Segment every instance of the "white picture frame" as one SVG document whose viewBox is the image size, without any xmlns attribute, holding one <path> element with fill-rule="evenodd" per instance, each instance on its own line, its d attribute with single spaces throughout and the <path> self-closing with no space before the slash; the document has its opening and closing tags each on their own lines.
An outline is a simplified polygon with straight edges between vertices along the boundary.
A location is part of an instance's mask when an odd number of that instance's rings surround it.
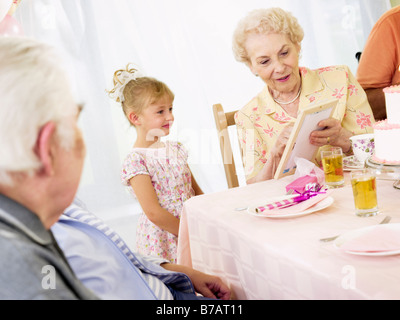
<svg viewBox="0 0 400 320">
<path fill-rule="evenodd" d="M 293 174 L 296 169 L 295 158 L 304 158 L 310 161 L 313 161 L 318 151 L 319 147 L 312 145 L 309 140 L 309 137 L 312 131 L 324 129 L 320 127 L 317 124 L 322 120 L 332 117 L 339 100 L 337 99 L 332 99 L 319 102 L 318 104 L 312 105 L 301 111 L 296 121 L 276 171 L 273 179 L 278 179 Z"/>
</svg>

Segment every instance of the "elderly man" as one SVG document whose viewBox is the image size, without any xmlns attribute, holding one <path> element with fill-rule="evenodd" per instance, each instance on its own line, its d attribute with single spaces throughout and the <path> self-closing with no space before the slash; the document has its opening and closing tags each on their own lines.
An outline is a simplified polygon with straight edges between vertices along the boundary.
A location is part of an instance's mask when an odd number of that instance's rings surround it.
<svg viewBox="0 0 400 320">
<path fill-rule="evenodd" d="M 97 299 L 99 295 L 94 293 L 96 286 L 90 290 L 80 282 L 85 276 L 82 271 L 86 265 L 91 264 L 90 272 L 95 277 L 110 276 L 113 272 L 100 272 L 105 267 L 119 263 L 97 264 L 88 260 L 93 256 L 83 254 L 79 260 L 73 259 L 76 255 L 76 246 L 67 246 L 64 242 L 65 253 L 60 249 L 50 228 L 58 225 L 63 234 L 58 236 L 65 241 L 74 242 L 81 246 L 91 244 L 87 251 L 94 250 L 100 254 L 103 247 L 109 246 L 105 237 L 99 237 L 95 230 L 87 229 L 77 221 L 66 221 L 57 223 L 65 210 L 73 201 L 78 187 L 85 155 L 85 145 L 77 121 L 80 109 L 74 101 L 64 73 L 52 49 L 45 45 L 32 40 L 21 38 L 0 38 L 0 205 L 0 299 Z M 185 267 L 161 262 L 158 266 L 137 258 L 123 270 L 132 279 L 138 279 L 137 283 L 131 282 L 138 292 L 128 297 L 146 298 L 160 298 L 146 282 L 154 282 L 153 275 L 146 275 L 146 270 L 158 269 L 161 281 L 180 272 L 187 274 L 190 287 L 192 282 L 197 291 L 207 296 L 228 299 L 231 292 L 219 279 Z M 171 293 L 171 298 L 181 298 L 178 286 L 168 281 L 165 286 Z M 197 298 L 193 290 L 189 298 Z M 102 291 L 107 291 L 107 287 L 101 287 Z M 139 292 L 146 287 L 146 293 Z M 117 295 L 110 295 L 114 298 L 121 298 Z M 67 261 L 66 255 L 74 263 Z M 90 234 L 97 239 L 89 238 Z M 184 292 L 184 298 L 188 297 Z"/>
<path fill-rule="evenodd" d="M 97 297 L 82 285 L 69 266 L 49 229 L 59 218 L 65 208 L 72 202 L 79 184 L 85 153 L 85 148 L 81 133 L 77 125 L 79 109 L 70 92 L 66 78 L 59 67 L 59 63 L 50 49 L 44 45 L 28 39 L 0 38 L 0 147 L 0 299 L 93 299 Z"/>
</svg>

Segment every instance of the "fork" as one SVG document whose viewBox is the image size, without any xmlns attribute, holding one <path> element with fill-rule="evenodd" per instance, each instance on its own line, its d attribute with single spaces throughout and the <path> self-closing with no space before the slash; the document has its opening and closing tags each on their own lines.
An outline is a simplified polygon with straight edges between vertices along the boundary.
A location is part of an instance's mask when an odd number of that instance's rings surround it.
<svg viewBox="0 0 400 320">
<path fill-rule="evenodd" d="M 320 239 L 321 242 L 329 242 L 334 240 L 338 238 L 341 235 L 338 235 L 336 236 L 325 238 Z M 391 218 L 390 216 L 386 216 L 379 224 L 385 224 L 390 222 Z"/>
</svg>

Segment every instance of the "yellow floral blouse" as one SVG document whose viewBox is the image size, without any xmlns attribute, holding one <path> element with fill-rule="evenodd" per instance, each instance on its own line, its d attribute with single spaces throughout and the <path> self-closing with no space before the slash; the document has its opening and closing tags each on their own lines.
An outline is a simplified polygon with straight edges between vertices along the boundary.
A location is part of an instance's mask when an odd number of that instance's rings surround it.
<svg viewBox="0 0 400 320">
<path fill-rule="evenodd" d="M 355 134 L 369 133 L 373 132 L 372 125 L 375 121 L 365 93 L 347 66 L 333 66 L 312 70 L 302 67 L 300 71 L 302 80 L 302 89 L 300 97 L 299 112 L 313 103 L 334 98 L 340 99 L 333 117 L 342 122 L 342 127 Z M 263 90 L 244 107 L 235 114 L 235 120 L 238 131 L 238 136 L 242 151 L 245 174 L 247 180 L 257 175 L 269 158 L 270 152 L 283 128 L 297 119 L 290 116 L 279 104 L 275 103 L 266 86 Z"/>
</svg>

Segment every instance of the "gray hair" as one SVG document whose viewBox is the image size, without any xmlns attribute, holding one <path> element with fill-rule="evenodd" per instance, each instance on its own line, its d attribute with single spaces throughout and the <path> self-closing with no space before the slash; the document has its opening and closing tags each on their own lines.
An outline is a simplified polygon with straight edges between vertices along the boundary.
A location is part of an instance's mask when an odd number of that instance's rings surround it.
<svg viewBox="0 0 400 320">
<path fill-rule="evenodd" d="M 67 120 L 76 113 L 76 108 L 65 72 L 60 67 L 60 61 L 52 48 L 42 43 L 26 38 L 0 37 L 0 138 L 0 183 L 11 183 L 10 173 L 15 172 L 31 173 L 40 168 L 41 164 L 34 150 L 40 130 L 47 123 L 51 121 L 55 123 L 57 136 L 62 147 L 67 148 L 73 147 L 74 129 Z"/>
<path fill-rule="evenodd" d="M 272 33 L 286 34 L 292 43 L 300 45 L 304 37 L 304 32 L 298 21 L 291 13 L 279 8 L 270 8 L 268 9 L 258 9 L 251 12 L 239 22 L 233 36 L 233 51 L 236 60 L 248 64 L 250 62 L 245 48 L 245 44 L 247 39 L 247 35 L 253 33 L 267 34 Z"/>
</svg>

